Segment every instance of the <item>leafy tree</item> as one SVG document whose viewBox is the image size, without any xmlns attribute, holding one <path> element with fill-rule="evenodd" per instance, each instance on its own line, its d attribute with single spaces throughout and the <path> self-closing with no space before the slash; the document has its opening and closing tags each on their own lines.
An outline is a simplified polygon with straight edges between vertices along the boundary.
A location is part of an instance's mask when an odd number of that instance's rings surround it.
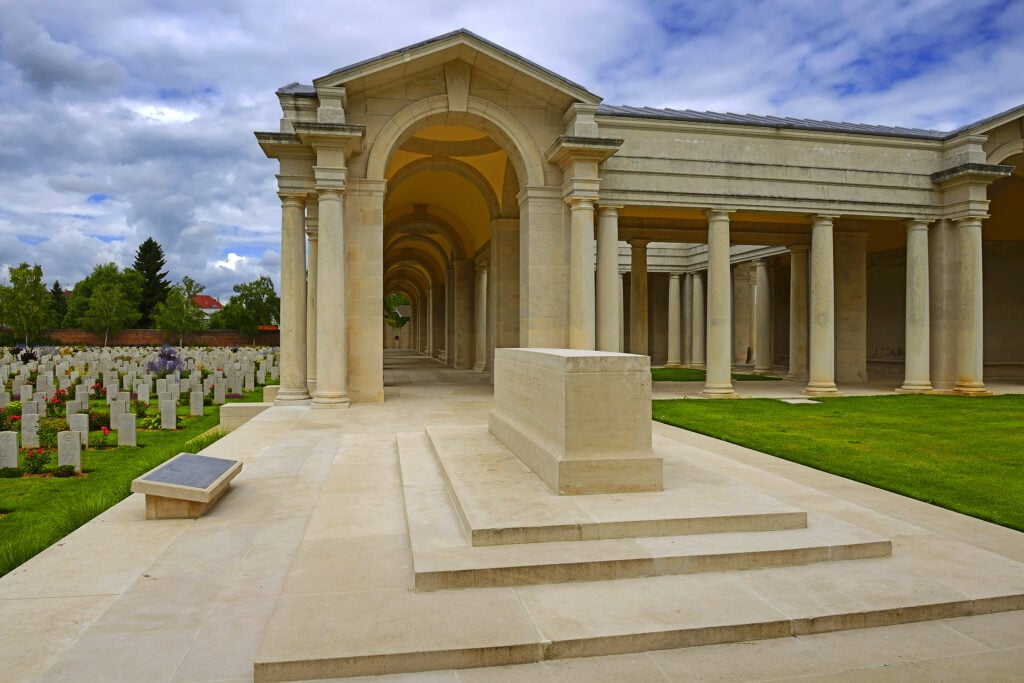
<svg viewBox="0 0 1024 683">
<path fill-rule="evenodd" d="M 147 328 L 152 326 L 154 321 L 152 315 L 157 304 L 164 301 L 170 290 L 170 284 L 167 278 L 167 272 L 162 270 L 166 264 L 162 248 L 155 240 L 150 237 L 140 244 L 132 268 L 143 276 L 142 298 L 139 308 L 141 316 L 140 325 Z"/>
<path fill-rule="evenodd" d="M 65 327 L 83 327 L 103 336 L 106 347 L 110 336 L 137 322 L 141 316 L 140 309 L 143 287 L 143 276 L 133 269 L 118 270 L 116 264 L 109 263 L 96 266 L 91 274 L 75 286 L 65 317 Z"/>
<path fill-rule="evenodd" d="M 211 327 L 218 329 L 236 329 L 252 339 L 255 345 L 259 325 L 278 324 L 280 301 L 274 289 L 272 280 L 266 276 L 262 276 L 256 280 L 248 283 L 237 284 L 232 288 L 235 293 L 224 306 L 222 310 L 211 316 Z"/>
<path fill-rule="evenodd" d="M 399 329 L 409 322 L 410 318 L 401 314 L 397 308 L 402 305 L 409 305 L 410 301 L 404 294 L 397 292 L 386 295 L 384 299 L 384 314 L 385 322 L 391 327 L 395 329 Z"/>
<path fill-rule="evenodd" d="M 61 328 L 67 309 L 67 293 L 61 286 L 58 280 L 55 280 L 50 290 L 50 308 L 51 312 L 50 323 L 51 328 Z"/>
<path fill-rule="evenodd" d="M 10 286 L 0 286 L 0 317 L 16 337 L 25 339 L 25 346 L 47 328 L 50 317 L 50 299 L 46 288 L 42 281 L 42 269 L 38 264 L 31 266 L 25 262 L 16 267 L 8 267 Z"/>
<path fill-rule="evenodd" d="M 165 300 L 157 304 L 153 311 L 153 320 L 158 330 L 178 337 L 178 346 L 182 346 L 184 337 L 203 328 L 205 321 L 205 315 L 198 305 L 194 302 L 194 297 L 206 289 L 186 275 L 179 284 L 172 286 Z"/>
</svg>

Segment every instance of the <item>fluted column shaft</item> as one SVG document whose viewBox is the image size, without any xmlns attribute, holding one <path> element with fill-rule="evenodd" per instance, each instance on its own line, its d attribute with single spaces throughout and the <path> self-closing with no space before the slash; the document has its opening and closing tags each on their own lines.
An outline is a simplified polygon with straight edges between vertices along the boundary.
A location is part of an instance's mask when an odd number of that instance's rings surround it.
<svg viewBox="0 0 1024 683">
<path fill-rule="evenodd" d="M 900 391 L 907 392 L 929 392 L 933 389 L 930 380 L 930 331 L 928 222 L 923 220 L 907 221 L 905 341 L 905 379 Z"/>
<path fill-rule="evenodd" d="M 982 258 L 982 219 L 978 217 L 969 217 L 957 221 L 959 249 L 959 287 L 960 293 L 959 312 L 960 316 L 957 338 L 957 380 L 953 391 L 963 394 L 987 394 L 983 379 L 983 307 Z"/>
<path fill-rule="evenodd" d="M 618 328 L 619 332 L 618 339 L 618 345 L 617 352 L 626 352 L 625 339 L 625 331 L 627 325 L 625 319 L 625 304 L 624 273 L 618 272 L 618 289 L 617 293 L 618 303 L 618 319 L 619 323 Z"/>
<path fill-rule="evenodd" d="M 682 338 L 681 360 L 683 365 L 689 367 L 692 362 L 693 311 L 693 272 L 688 272 L 683 275 L 682 296 L 682 328 L 681 332 Z"/>
<path fill-rule="evenodd" d="M 814 216 L 812 226 L 809 334 L 810 350 L 809 381 L 804 393 L 810 395 L 836 394 L 835 375 L 835 290 L 833 236 L 833 216 Z"/>
<path fill-rule="evenodd" d="M 681 367 L 681 345 L 680 302 L 680 273 L 670 273 L 668 291 L 668 348 L 667 367 Z"/>
<path fill-rule="evenodd" d="M 348 406 L 347 385 L 347 342 L 345 320 L 345 272 L 344 195 L 342 190 L 335 188 L 318 188 L 319 199 L 318 258 L 318 282 L 317 289 L 318 301 L 317 322 L 318 352 L 317 361 L 317 386 L 313 402 L 314 408 L 340 408 Z"/>
<path fill-rule="evenodd" d="M 487 265 L 476 265 L 476 279 L 475 296 L 476 300 L 475 319 L 475 355 L 473 368 L 476 372 L 485 370 L 488 352 L 487 341 L 487 323 L 488 269 Z"/>
<path fill-rule="evenodd" d="M 789 371 L 785 378 L 786 380 L 803 382 L 808 380 L 808 260 L 809 248 L 805 245 L 791 245 L 790 294 L 789 351 Z"/>
<path fill-rule="evenodd" d="M 754 262 L 756 282 L 754 360 L 754 373 L 765 374 L 772 372 L 771 338 L 771 296 L 767 262 L 761 258 Z"/>
<path fill-rule="evenodd" d="M 631 252 L 630 309 L 630 326 L 629 353 L 641 355 L 648 355 L 648 298 L 647 275 L 647 240 L 634 239 L 630 240 Z"/>
<path fill-rule="evenodd" d="M 282 205 L 281 295 L 280 318 L 281 361 L 280 388 L 275 403 L 307 401 L 309 397 L 306 381 L 306 288 L 304 227 L 305 221 L 305 194 L 295 193 L 279 193 Z"/>
<path fill-rule="evenodd" d="M 732 344 L 731 333 L 732 319 L 729 212 L 720 210 L 706 211 L 708 218 L 708 292 L 707 317 L 706 378 L 703 395 L 710 397 L 723 397 L 734 396 L 731 377 L 731 356 Z"/>
<path fill-rule="evenodd" d="M 573 196 L 568 201 L 570 208 L 570 266 L 569 273 L 570 313 L 569 348 L 595 350 L 595 314 L 594 251 L 594 202 L 592 198 Z"/>
<path fill-rule="evenodd" d="M 693 272 L 692 292 L 693 302 L 692 308 L 691 365 L 695 368 L 702 369 L 706 366 L 705 348 L 707 331 L 706 326 L 704 272 Z"/>
<path fill-rule="evenodd" d="M 619 288 L 618 267 L 618 207 L 602 205 L 598 208 L 596 296 L 596 346 L 598 350 L 615 352 L 620 350 L 621 313 L 619 304 L 621 295 Z"/>
</svg>

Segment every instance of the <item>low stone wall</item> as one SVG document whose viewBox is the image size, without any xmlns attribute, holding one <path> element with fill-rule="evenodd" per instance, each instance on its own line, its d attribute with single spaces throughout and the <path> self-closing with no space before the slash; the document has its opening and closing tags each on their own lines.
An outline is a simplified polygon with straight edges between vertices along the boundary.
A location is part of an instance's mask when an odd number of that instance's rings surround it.
<svg viewBox="0 0 1024 683">
<path fill-rule="evenodd" d="M 204 330 L 185 337 L 185 344 L 191 346 L 208 346 L 223 347 L 248 346 L 252 344 L 252 339 L 235 330 Z M 177 338 L 171 339 L 163 332 L 155 329 L 127 329 L 110 336 L 107 346 L 158 346 L 164 343 L 177 344 Z M 62 345 L 102 346 L 103 338 L 90 330 L 80 329 L 51 329 L 42 333 L 40 337 Z M 280 342 L 279 330 L 261 330 L 256 337 L 256 346 L 279 346 Z M 0 336 L 9 335 L 9 330 L 0 326 Z"/>
<path fill-rule="evenodd" d="M 653 454 L 650 419 L 651 401 L 650 362 L 648 356 L 563 349 L 495 349 L 494 407 L 489 416 L 489 432 L 559 494 L 619 493 L 663 490 L 663 461 Z"/>
</svg>

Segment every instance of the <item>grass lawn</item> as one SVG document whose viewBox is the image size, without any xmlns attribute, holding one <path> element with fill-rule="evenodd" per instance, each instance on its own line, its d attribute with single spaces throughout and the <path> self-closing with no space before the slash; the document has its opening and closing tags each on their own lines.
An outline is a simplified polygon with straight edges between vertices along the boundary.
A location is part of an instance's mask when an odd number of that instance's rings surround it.
<svg viewBox="0 0 1024 683">
<path fill-rule="evenodd" d="M 653 402 L 653 419 L 737 444 L 1019 530 L 1024 531 L 1024 395 L 967 398 L 963 397 L 909 395 L 895 396 L 827 398 L 815 405 L 794 405 L 767 399 L 748 399 L 733 401 L 695 400 L 662 400 Z"/>
<path fill-rule="evenodd" d="M 215 441 L 219 434 L 207 433 L 219 424 L 219 406 L 206 406 L 204 417 L 188 417 L 188 407 L 178 406 L 179 424 L 176 431 L 137 431 L 137 446 L 82 450 L 82 468 L 85 476 L 69 478 L 42 477 L 0 478 L 0 577 L 129 495 L 132 480 L 180 452 L 196 452 Z M 257 402 L 261 400 L 262 388 L 258 389 L 228 402 Z M 49 470 L 56 465 L 56 451 L 53 451 Z M 116 434 L 108 436 L 109 443 L 116 444 Z M 98 433 L 92 432 L 91 440 L 95 440 Z"/>
<path fill-rule="evenodd" d="M 651 370 L 653 381 L 704 382 L 706 378 L 706 374 L 704 370 L 689 368 L 654 368 Z M 732 379 L 739 381 L 776 381 L 781 378 L 771 376 L 737 373 L 732 373 Z"/>
</svg>

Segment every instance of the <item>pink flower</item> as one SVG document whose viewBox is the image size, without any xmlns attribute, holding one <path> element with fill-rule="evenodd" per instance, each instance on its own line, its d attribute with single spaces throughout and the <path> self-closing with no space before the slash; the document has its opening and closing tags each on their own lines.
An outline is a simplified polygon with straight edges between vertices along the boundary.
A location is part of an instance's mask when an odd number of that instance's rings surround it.
<svg viewBox="0 0 1024 683">
<path fill-rule="evenodd" d="M 106 436 L 107 435 L 109 435 L 110 431 L 108 427 L 106 426 L 102 426 L 101 429 L 102 433 Z"/>
</svg>

